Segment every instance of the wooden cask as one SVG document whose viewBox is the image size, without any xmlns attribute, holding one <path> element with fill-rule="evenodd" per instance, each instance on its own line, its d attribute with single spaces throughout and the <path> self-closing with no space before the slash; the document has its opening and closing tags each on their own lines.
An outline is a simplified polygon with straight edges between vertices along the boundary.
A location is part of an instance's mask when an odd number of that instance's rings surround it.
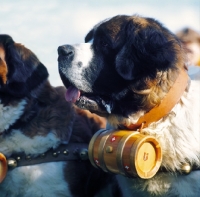
<svg viewBox="0 0 200 197">
<path fill-rule="evenodd" d="M 88 154 L 89 154 L 89 158 L 94 167 L 98 167 L 102 169 L 106 172 L 110 172 L 130 177 L 139 177 L 145 179 L 153 177 L 159 169 L 162 159 L 162 152 L 161 147 L 158 141 L 155 137 L 150 136 L 141 134 L 137 131 L 119 130 L 113 130 L 101 129 L 94 135 L 90 142 Z"/>
</svg>

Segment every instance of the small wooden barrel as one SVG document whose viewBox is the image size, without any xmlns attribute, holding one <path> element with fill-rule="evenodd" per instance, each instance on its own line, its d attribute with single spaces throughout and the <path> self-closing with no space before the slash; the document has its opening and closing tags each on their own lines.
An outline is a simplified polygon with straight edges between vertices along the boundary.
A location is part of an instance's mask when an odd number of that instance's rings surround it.
<svg viewBox="0 0 200 197">
<path fill-rule="evenodd" d="M 0 153 L 0 184 L 2 182 L 5 177 L 7 173 L 7 163 L 6 159 L 4 155 Z"/>
<path fill-rule="evenodd" d="M 161 147 L 158 141 L 154 137 L 150 136 L 144 135 L 136 131 L 118 130 L 113 130 L 101 129 L 94 135 L 90 142 L 88 152 L 90 161 L 95 167 L 99 167 L 106 172 L 110 172 L 124 175 L 130 177 L 139 177 L 145 179 L 153 177 L 159 169 L 162 159 L 162 152 Z"/>
</svg>

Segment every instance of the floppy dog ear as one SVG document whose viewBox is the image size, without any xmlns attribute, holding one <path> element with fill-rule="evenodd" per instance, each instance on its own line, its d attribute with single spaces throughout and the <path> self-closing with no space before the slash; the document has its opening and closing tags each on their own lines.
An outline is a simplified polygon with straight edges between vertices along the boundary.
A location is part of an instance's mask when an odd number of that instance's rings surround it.
<svg viewBox="0 0 200 197">
<path fill-rule="evenodd" d="M 151 19 L 146 19 L 146 24 L 135 23 L 134 20 L 128 22 L 125 30 L 126 32 L 126 43 L 122 49 L 118 54 L 116 60 L 116 70 L 123 78 L 127 80 L 131 80 L 138 76 L 145 76 L 146 72 L 150 76 L 154 77 L 158 69 L 159 70 L 165 70 L 175 65 L 176 59 L 177 50 L 180 50 L 180 43 L 173 34 L 163 27 L 158 22 Z"/>
<path fill-rule="evenodd" d="M 85 37 L 85 41 L 86 43 L 91 41 L 93 39 L 94 29 L 92 29 L 92 31 L 91 29 Z"/>
<path fill-rule="evenodd" d="M 132 55 L 131 46 L 129 46 L 129 43 L 125 45 L 118 54 L 116 58 L 116 70 L 121 77 L 127 80 L 132 80 L 134 77 L 134 67 L 135 69 L 134 59 Z"/>
</svg>

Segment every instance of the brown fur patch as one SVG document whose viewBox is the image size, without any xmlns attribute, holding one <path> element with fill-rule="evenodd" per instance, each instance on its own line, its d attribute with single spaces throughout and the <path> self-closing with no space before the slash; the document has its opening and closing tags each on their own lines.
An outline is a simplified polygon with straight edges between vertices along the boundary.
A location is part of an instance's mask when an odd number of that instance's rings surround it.
<svg viewBox="0 0 200 197">
<path fill-rule="evenodd" d="M 7 66 L 5 59 L 5 51 L 2 45 L 0 45 L 0 76 L 4 84 L 6 84 L 7 80 L 7 75 L 8 71 Z"/>
<path fill-rule="evenodd" d="M 37 62 L 38 62 L 38 58 L 37 57 L 31 50 L 27 48 L 23 45 L 19 43 L 14 43 L 14 48 L 15 46 L 16 51 L 23 60 L 23 61 L 30 60 Z"/>
<path fill-rule="evenodd" d="M 32 119 L 23 129 L 24 134 L 30 137 L 38 136 L 38 135 L 42 136 L 46 136 L 48 133 L 52 132 L 59 138 L 63 140 L 68 140 L 69 135 L 71 132 L 74 119 L 74 113 L 73 106 L 69 103 L 66 102 L 64 96 L 65 88 L 56 88 L 52 87 L 49 83 L 46 83 L 40 92 L 34 92 L 37 96 L 37 100 L 39 100 L 40 105 L 35 109 L 37 114 Z M 35 105 L 35 103 L 34 99 L 30 99 L 29 101 L 28 99 L 28 104 L 26 107 L 25 112 L 21 119 L 25 120 L 31 116 L 30 112 L 35 110 L 31 108 Z"/>
<path fill-rule="evenodd" d="M 107 35 L 111 36 L 109 37 L 113 39 L 112 40 L 118 39 L 117 38 L 117 36 L 121 29 L 121 25 L 123 24 L 124 20 L 125 19 L 120 20 L 120 16 L 119 19 L 116 23 L 116 21 L 112 19 L 111 21 L 108 22 L 110 23 L 102 24 L 106 26 L 105 29 L 106 27 Z M 118 18 L 118 16 L 114 17 L 117 18 Z"/>
<path fill-rule="evenodd" d="M 145 18 L 134 16 L 133 19 L 134 23 L 139 24 L 140 27 L 142 28 L 146 28 L 149 24 L 149 23 Z"/>
<path fill-rule="evenodd" d="M 64 96 L 66 89 L 63 87 L 58 87 L 54 88 L 48 83 L 46 83 L 40 92 L 35 92 L 38 98 L 37 99 L 45 105 L 40 107 L 37 114 L 26 126 L 23 130 L 24 134 L 32 138 L 32 137 L 40 135 L 41 136 L 46 136 L 49 132 L 53 132 L 56 136 L 64 141 L 68 139 L 70 133 L 73 132 L 70 141 L 74 141 L 85 142 L 89 143 L 90 138 L 95 132 L 101 128 L 105 128 L 106 124 L 105 119 L 98 116 L 86 110 L 81 110 L 75 107 L 70 103 L 66 101 Z M 29 100 L 24 113 L 22 120 L 26 120 L 30 115 L 32 109 L 31 109 L 34 103 L 34 100 Z"/>
</svg>

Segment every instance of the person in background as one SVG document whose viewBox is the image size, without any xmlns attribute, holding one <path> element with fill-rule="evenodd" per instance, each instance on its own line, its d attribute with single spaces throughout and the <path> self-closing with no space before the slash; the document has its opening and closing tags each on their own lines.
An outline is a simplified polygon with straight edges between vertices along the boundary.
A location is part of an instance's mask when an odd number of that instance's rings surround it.
<svg viewBox="0 0 200 197">
<path fill-rule="evenodd" d="M 179 38 L 183 45 L 186 51 L 187 57 L 188 73 L 192 79 L 200 79 L 200 33 L 190 28 L 185 28 L 180 31 L 176 33 L 177 37 Z"/>
</svg>

